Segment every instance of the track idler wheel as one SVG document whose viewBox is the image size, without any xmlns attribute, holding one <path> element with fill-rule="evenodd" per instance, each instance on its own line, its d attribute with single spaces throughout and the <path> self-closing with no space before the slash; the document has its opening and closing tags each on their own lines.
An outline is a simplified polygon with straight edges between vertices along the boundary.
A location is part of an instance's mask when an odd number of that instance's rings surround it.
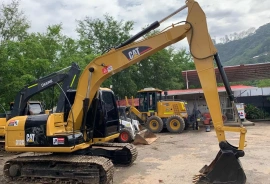
<svg viewBox="0 0 270 184">
<path fill-rule="evenodd" d="M 209 166 L 205 165 L 199 172 L 201 173 L 193 177 L 193 183 L 200 184 L 245 184 L 246 182 L 246 176 L 242 167 L 239 157 L 243 157 L 245 152 L 241 150 L 237 150 L 237 148 L 231 145 L 227 142 L 220 142 L 219 147 L 220 145 L 220 150 L 218 153 L 216 157 Z"/>
</svg>

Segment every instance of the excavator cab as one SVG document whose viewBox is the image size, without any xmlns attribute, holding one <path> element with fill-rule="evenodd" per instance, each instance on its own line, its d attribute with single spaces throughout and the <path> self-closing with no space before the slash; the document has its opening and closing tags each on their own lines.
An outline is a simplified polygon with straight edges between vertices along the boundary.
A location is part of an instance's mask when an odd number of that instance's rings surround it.
<svg viewBox="0 0 270 184">
<path fill-rule="evenodd" d="M 107 88 L 100 88 L 100 90 L 95 94 L 96 98 L 94 98 L 89 109 L 87 113 L 86 124 L 89 139 L 97 137 L 102 138 L 118 133 L 120 128 L 119 115 L 115 97 L 113 91 Z M 67 99 L 65 99 L 64 108 L 64 121 L 66 121 L 72 105 L 74 103 L 74 99 L 76 95 L 76 90 L 68 90 L 67 93 Z"/>
<path fill-rule="evenodd" d="M 157 111 L 157 102 L 161 100 L 161 96 L 162 90 L 157 89 L 153 88 L 145 88 L 139 91 L 138 90 L 139 106 L 139 111 L 144 112 L 153 112 Z"/>
</svg>

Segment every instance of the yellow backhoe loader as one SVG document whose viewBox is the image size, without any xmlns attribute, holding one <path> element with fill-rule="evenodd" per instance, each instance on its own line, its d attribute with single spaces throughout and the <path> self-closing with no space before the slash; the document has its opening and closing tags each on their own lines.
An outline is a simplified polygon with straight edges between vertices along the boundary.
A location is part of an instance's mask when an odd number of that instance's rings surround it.
<svg viewBox="0 0 270 184">
<path fill-rule="evenodd" d="M 162 100 L 162 90 L 154 88 L 145 88 L 139 91 L 138 90 L 139 105 L 138 110 L 134 105 L 134 101 L 130 106 L 126 96 L 126 105 L 130 107 L 130 111 L 138 117 L 142 121 L 143 121 L 148 130 L 154 133 L 160 133 L 165 127 L 169 131 L 173 133 L 182 133 L 185 128 L 188 124 L 187 119 L 188 116 L 185 105 L 185 102 L 179 101 L 167 101 Z M 133 102 L 133 96 L 132 99 Z"/>
<path fill-rule="evenodd" d="M 67 94 L 67 98 L 73 96 L 74 100 L 66 100 L 69 108 L 63 112 L 30 116 L 18 116 L 11 119 L 7 122 L 5 144 L 6 151 L 35 152 L 48 153 L 43 155 L 36 155 L 13 158 L 4 163 L 3 176 L 10 181 L 30 182 L 55 183 L 108 183 L 112 180 L 114 172 L 113 164 L 130 165 L 136 160 L 137 150 L 134 145 L 127 143 L 109 143 L 119 136 L 119 118 L 114 94 L 111 90 L 100 88 L 104 80 L 166 47 L 187 37 L 190 48 L 190 52 L 193 57 L 202 87 L 211 115 L 220 149 L 216 157 L 212 163 L 200 170 L 200 174 L 193 179 L 195 183 L 219 183 L 242 184 L 246 183 L 246 176 L 242 168 L 239 158 L 244 156 L 244 148 L 246 129 L 241 125 L 237 127 L 228 127 L 223 124 L 213 60 L 215 60 L 224 83 L 228 96 L 235 108 L 234 98 L 228 81 L 215 47 L 208 32 L 205 14 L 197 2 L 193 0 L 187 0 L 185 5 L 163 19 L 155 22 L 134 36 L 92 61 L 86 66 L 79 79 L 78 85 L 75 93 Z M 163 22 L 185 8 L 188 8 L 187 19 L 172 25 L 161 32 L 144 39 L 136 40 L 157 27 Z M 239 145 L 236 147 L 229 144 L 225 137 L 225 131 L 236 132 L 240 134 Z M 8 126 L 14 121 L 18 121 L 17 126 Z"/>
</svg>

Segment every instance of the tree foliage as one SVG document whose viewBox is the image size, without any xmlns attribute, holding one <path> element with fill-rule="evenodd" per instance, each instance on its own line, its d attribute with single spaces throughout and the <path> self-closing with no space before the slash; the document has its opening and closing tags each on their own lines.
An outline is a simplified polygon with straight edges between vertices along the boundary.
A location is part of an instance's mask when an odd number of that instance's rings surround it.
<svg viewBox="0 0 270 184">
<path fill-rule="evenodd" d="M 246 104 L 245 110 L 246 114 L 246 118 L 249 119 L 260 119 L 269 118 L 269 113 L 264 111 L 265 110 L 260 109 L 257 107 L 251 104 Z"/>
<path fill-rule="evenodd" d="M 23 12 L 19 10 L 19 2 L 14 0 L 9 4 L 5 5 L 3 3 L 0 9 L 0 43 L 2 42 L 9 41 L 13 40 L 13 41 L 17 40 L 21 41 L 27 34 L 27 30 L 30 26 Z"/>
<path fill-rule="evenodd" d="M 32 81 L 47 75 L 70 65 L 72 61 L 66 59 L 67 52 L 61 52 L 63 48 L 66 44 L 66 42 L 71 42 L 73 43 L 71 39 L 61 35 L 61 29 L 62 29 L 60 25 L 55 25 L 53 26 L 49 26 L 46 32 L 42 34 L 40 33 L 32 33 L 25 36 L 24 40 L 18 41 L 6 41 L 0 45 L 1 54 L 0 57 L 0 62 L 1 82 L 0 89 L 1 93 L 0 95 L 1 99 L 5 99 L 6 103 L 13 101 L 16 94 L 22 87 Z M 76 53 L 72 54 L 68 53 L 72 59 L 76 56 Z M 46 95 L 44 97 L 45 100 L 51 98 Z"/>
<path fill-rule="evenodd" d="M 104 20 L 98 19 L 94 19 L 87 16 L 85 19 L 76 21 L 78 22 L 77 34 L 78 32 L 80 39 L 80 41 L 81 49 L 87 52 L 93 52 L 97 54 L 103 53 L 123 42 L 125 40 L 130 37 L 129 33 L 133 28 L 134 22 L 130 21 L 128 21 L 124 22 L 123 20 L 119 21 L 116 20 L 112 17 L 107 14 L 105 15 L 104 16 Z"/>
<path fill-rule="evenodd" d="M 110 49 L 122 43 L 131 36 L 130 32 L 133 30 L 134 22 L 130 21 L 118 21 L 109 15 L 104 15 L 103 19 L 95 19 L 87 17 L 81 20 L 77 20 L 77 27 L 78 39 L 74 39 L 63 34 L 62 24 L 48 25 L 44 32 L 29 32 L 30 24 L 23 12 L 19 10 L 19 2 L 14 0 L 9 4 L 3 4 L 0 11 L 0 84 L 0 103 L 7 106 L 9 102 L 13 101 L 17 93 L 21 89 L 31 81 L 38 79 L 68 66 L 73 62 L 77 62 L 83 71 L 87 64 Z M 184 84 L 181 75 L 181 70 L 194 69 L 194 64 L 191 59 L 189 54 L 183 49 L 177 50 L 172 47 L 168 47 L 121 71 L 115 74 L 102 83 L 102 87 L 111 87 L 119 98 L 126 96 L 136 95 L 137 90 L 147 87 L 154 87 L 166 90 L 183 88 Z M 41 93 L 33 99 L 40 100 L 48 104 L 56 102 L 59 89 L 53 89 Z M 160 32 L 156 30 L 145 35 L 146 38 Z"/>
</svg>

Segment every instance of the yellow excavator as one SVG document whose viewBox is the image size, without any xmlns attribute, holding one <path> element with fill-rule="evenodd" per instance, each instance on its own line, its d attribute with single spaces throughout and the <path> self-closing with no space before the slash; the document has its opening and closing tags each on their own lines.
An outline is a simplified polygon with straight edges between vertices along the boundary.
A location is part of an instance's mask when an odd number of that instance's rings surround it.
<svg viewBox="0 0 270 184">
<path fill-rule="evenodd" d="M 143 121 L 148 130 L 154 133 L 159 133 L 165 128 L 172 133 L 182 133 L 188 123 L 187 120 L 188 115 L 185 106 L 185 102 L 179 101 L 165 101 L 161 99 L 162 95 L 162 90 L 154 88 L 144 88 L 138 92 L 139 103 L 138 110 L 134 105 L 133 96 L 132 99 L 132 104 L 129 104 L 126 96 L 126 105 L 130 110 L 134 114 L 142 121 Z"/>
<path fill-rule="evenodd" d="M 50 110 L 45 110 L 44 107 L 40 101 L 36 101 L 30 100 L 32 97 L 42 92 L 43 91 L 53 87 L 62 83 L 62 87 L 60 88 L 64 91 L 59 95 L 55 111 L 60 113 L 63 109 L 65 97 L 64 93 L 76 84 L 78 76 L 80 73 L 80 69 L 78 64 L 72 62 L 71 66 L 67 67 L 31 82 L 27 85 L 22 88 L 17 94 L 14 101 L 10 103 L 9 110 L 11 111 L 6 111 L 3 106 L 1 106 L 4 112 L 0 114 L 0 151 L 4 151 L 5 141 L 5 129 L 7 120 L 13 117 L 25 115 L 37 115 L 42 113 L 46 113 Z M 15 123 L 9 125 L 11 126 L 16 126 L 16 121 L 13 122 Z"/>
<path fill-rule="evenodd" d="M 119 136 L 119 119 L 114 94 L 111 90 L 100 88 L 103 81 L 114 74 L 119 72 L 166 47 L 183 39 L 187 38 L 203 90 L 211 115 L 219 144 L 220 150 L 212 163 L 203 167 L 193 181 L 197 183 L 219 183 L 242 184 L 246 183 L 246 176 L 241 165 L 239 158 L 244 156 L 244 148 L 246 129 L 241 125 L 237 127 L 228 127 L 223 124 L 213 60 L 215 60 L 223 80 L 230 100 L 235 108 L 234 98 L 216 49 L 213 44 L 208 32 L 205 14 L 197 2 L 193 0 L 188 0 L 185 5 L 163 19 L 155 22 L 134 36 L 89 63 L 80 76 L 76 92 L 67 96 L 74 96 L 74 102 L 67 100 L 70 105 L 70 109 L 63 112 L 31 116 L 18 116 L 11 119 L 7 122 L 5 139 L 6 143 L 5 147 L 7 151 L 32 152 L 39 152 L 43 154 L 19 157 L 5 161 L 3 174 L 6 179 L 10 181 L 31 182 L 36 181 L 46 183 L 107 183 L 111 182 L 114 172 L 113 164 L 130 165 L 134 162 L 137 156 L 136 147 L 129 143 L 111 143 L 110 141 Z M 161 32 L 144 39 L 136 40 L 150 31 L 156 28 L 163 22 L 185 8 L 188 8 L 187 19 L 172 25 Z M 236 132 L 240 134 L 239 145 L 236 147 L 226 142 L 225 131 Z M 12 121 L 17 121 L 17 126 L 8 126 Z"/>
</svg>

